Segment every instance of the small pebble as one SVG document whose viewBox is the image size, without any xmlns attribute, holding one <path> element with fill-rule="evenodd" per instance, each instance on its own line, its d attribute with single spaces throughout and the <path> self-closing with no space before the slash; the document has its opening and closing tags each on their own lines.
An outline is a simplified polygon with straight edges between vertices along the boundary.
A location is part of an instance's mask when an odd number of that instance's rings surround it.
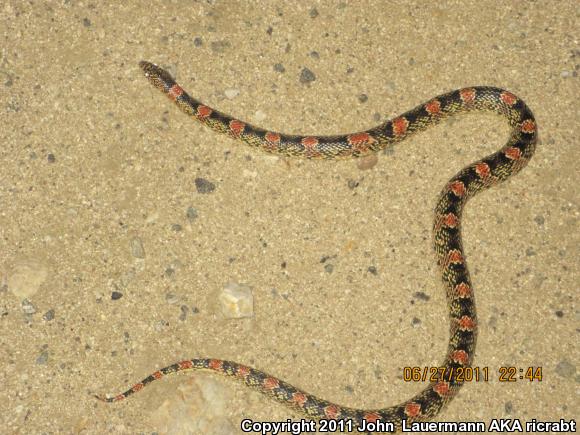
<svg viewBox="0 0 580 435">
<path fill-rule="evenodd" d="M 397 87 L 395 83 L 396 82 L 390 81 L 386 83 L 387 90 L 394 91 L 398 88 Z"/>
<path fill-rule="evenodd" d="M 377 165 L 378 161 L 378 157 L 377 153 L 374 153 L 357 159 L 357 168 L 360 170 L 367 170 L 371 169 Z"/>
<path fill-rule="evenodd" d="M 175 393 L 167 395 L 158 408 L 150 411 L 148 419 L 158 432 L 150 432 L 148 433 L 182 434 L 233 435 L 239 433 L 239 422 L 234 423 L 229 420 L 232 400 L 230 392 L 225 384 L 216 379 L 201 376 L 191 377 L 184 376 L 177 384 Z M 126 432 L 118 430 L 114 433 Z"/>
<path fill-rule="evenodd" d="M 178 296 L 172 293 L 167 293 L 165 297 L 167 303 L 170 304 L 174 304 L 178 303 L 179 299 Z"/>
<path fill-rule="evenodd" d="M 195 184 L 197 192 L 203 194 L 207 194 L 213 192 L 215 189 L 215 184 L 203 178 L 196 178 L 195 180 Z"/>
<path fill-rule="evenodd" d="M 211 44 L 211 48 L 214 52 L 221 53 L 225 51 L 226 51 L 226 49 L 230 48 L 231 44 L 229 41 L 223 40 L 221 41 L 213 41 Z"/>
<path fill-rule="evenodd" d="M 40 355 L 36 358 L 36 364 L 43 365 L 44 365 L 47 363 L 48 357 L 48 351 L 44 350 L 46 351 L 42 351 Z"/>
<path fill-rule="evenodd" d="M 354 189 L 359 186 L 359 182 L 355 180 L 350 179 L 349 181 L 348 179 L 347 185 L 349 189 Z"/>
<path fill-rule="evenodd" d="M 6 281 L 8 289 L 17 297 L 21 299 L 29 298 L 37 292 L 48 276 L 48 269 L 46 265 L 36 260 L 21 260 L 15 264 L 9 272 Z"/>
<path fill-rule="evenodd" d="M 254 118 L 256 122 L 260 122 L 264 121 L 267 117 L 266 113 L 260 110 L 257 110 L 255 113 Z"/>
<path fill-rule="evenodd" d="M 430 296 L 425 293 L 421 291 L 419 291 L 414 293 L 414 297 L 420 300 L 424 301 L 428 301 L 430 300 Z"/>
<path fill-rule="evenodd" d="M 575 376 L 576 372 L 576 366 L 568 361 L 564 360 L 557 364 L 557 365 L 555 369 L 555 372 L 562 377 L 567 378 L 572 378 Z"/>
<path fill-rule="evenodd" d="M 192 222 L 193 221 L 198 218 L 198 213 L 196 209 L 194 207 L 190 206 L 187 210 L 186 213 L 187 219 Z"/>
<path fill-rule="evenodd" d="M 117 291 L 113 291 L 111 294 L 111 298 L 112 300 L 116 300 L 120 299 L 123 295 L 122 293 Z"/>
<path fill-rule="evenodd" d="M 145 258 L 145 253 L 142 241 L 140 238 L 134 237 L 136 238 L 131 239 L 130 246 L 133 257 L 142 259 Z"/>
<path fill-rule="evenodd" d="M 21 302 L 21 306 L 24 313 L 30 315 L 36 313 L 36 309 L 34 305 L 27 299 L 25 299 Z"/>
<path fill-rule="evenodd" d="M 526 252 L 526 256 L 532 256 L 536 255 L 536 253 L 533 248 L 527 248 L 525 252 Z"/>
<path fill-rule="evenodd" d="M 243 169 L 242 173 L 245 178 L 255 178 L 258 176 L 258 172 L 256 171 L 251 171 L 247 169 Z"/>
<path fill-rule="evenodd" d="M 183 305 L 179 307 L 181 312 L 179 318 L 180 321 L 184 321 L 186 320 L 189 309 L 186 305 Z"/>
<path fill-rule="evenodd" d="M 54 309 L 50 309 L 43 315 L 43 319 L 46 321 L 50 321 L 54 319 L 55 315 L 55 311 Z"/>
<path fill-rule="evenodd" d="M 280 63 L 276 63 L 274 66 L 274 70 L 281 73 L 285 72 L 285 70 L 284 66 Z"/>
<path fill-rule="evenodd" d="M 232 99 L 239 95 L 240 91 L 239 89 L 233 88 L 229 88 L 224 91 L 225 96 L 229 99 Z"/>
<path fill-rule="evenodd" d="M 316 80 L 315 74 L 310 70 L 307 68 L 303 68 L 300 75 L 300 82 L 304 84 L 312 82 Z"/>
<path fill-rule="evenodd" d="M 236 318 L 253 317 L 253 295 L 250 287 L 244 284 L 229 282 L 223 289 L 219 296 L 219 298 L 224 316 L 228 318 Z"/>
</svg>

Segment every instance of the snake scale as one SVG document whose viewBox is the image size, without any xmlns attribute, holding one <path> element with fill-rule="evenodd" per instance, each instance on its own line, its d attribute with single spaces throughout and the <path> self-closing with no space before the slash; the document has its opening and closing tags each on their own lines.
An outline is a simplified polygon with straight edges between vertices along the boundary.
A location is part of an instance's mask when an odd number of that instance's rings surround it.
<svg viewBox="0 0 580 435">
<path fill-rule="evenodd" d="M 464 206 L 469 198 L 519 172 L 529 161 L 535 150 L 537 135 L 536 123 L 533 114 L 522 100 L 510 92 L 495 87 L 472 87 L 456 90 L 436 97 L 397 117 L 369 130 L 344 135 L 324 136 L 304 136 L 283 134 L 256 127 L 215 110 L 188 95 L 164 69 L 143 60 L 139 64 L 150 83 L 169 97 L 186 114 L 214 130 L 269 153 L 309 159 L 330 159 L 358 157 L 374 153 L 393 143 L 402 141 L 412 134 L 436 124 L 445 118 L 462 112 L 479 111 L 495 112 L 507 120 L 511 128 L 509 139 L 500 150 L 465 167 L 446 183 L 437 201 L 433 229 L 433 244 L 446 292 L 450 321 L 450 336 L 447 353 L 442 365 L 448 375 L 428 385 L 421 393 L 398 405 L 381 409 L 356 409 L 343 406 L 321 399 L 264 372 L 235 362 L 208 358 L 198 358 L 179 362 L 158 370 L 126 391 L 115 396 L 97 396 L 101 401 L 118 402 L 139 391 L 150 383 L 167 375 L 186 370 L 209 370 L 238 380 L 279 402 L 289 406 L 312 418 L 325 419 L 350 419 L 358 425 L 363 422 L 390 421 L 400 430 L 402 419 L 409 423 L 433 418 L 456 394 L 464 382 L 457 374 L 457 369 L 471 367 L 476 344 L 477 324 L 474 296 L 461 240 L 461 217 Z"/>
</svg>

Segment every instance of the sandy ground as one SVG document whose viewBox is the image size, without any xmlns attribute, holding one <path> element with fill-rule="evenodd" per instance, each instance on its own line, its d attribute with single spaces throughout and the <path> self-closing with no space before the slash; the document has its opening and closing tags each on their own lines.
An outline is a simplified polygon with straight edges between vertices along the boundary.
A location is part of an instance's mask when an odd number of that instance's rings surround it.
<svg viewBox="0 0 580 435">
<path fill-rule="evenodd" d="M 0 273 L 0 425 L 2 433 L 160 433 L 150 415 L 192 375 L 175 376 L 156 383 L 123 403 L 106 406 L 91 395 L 119 392 L 156 369 L 182 359 L 204 356 L 236 360 L 265 370 L 329 400 L 355 407 L 382 407 L 399 403 L 423 387 L 402 380 L 403 366 L 437 366 L 447 347 L 447 311 L 431 248 L 432 209 L 440 189 L 461 167 L 503 146 L 508 130 L 502 120 L 488 114 L 454 118 L 379 154 L 378 164 L 366 170 L 357 161 L 311 162 L 266 156 L 190 121 L 144 79 L 137 64 L 142 58 L 168 67 L 190 93 L 210 105 L 249 122 L 290 133 L 333 134 L 369 128 L 442 92 L 470 85 L 503 86 L 525 99 L 537 117 L 541 137 L 534 159 L 520 175 L 471 201 L 464 215 L 465 246 L 476 291 L 480 327 L 476 366 L 489 369 L 490 381 L 469 383 L 438 418 L 442 421 L 489 421 L 495 418 L 556 421 L 579 417 L 578 211 L 578 9 L 574 1 L 340 2 L 208 1 L 150 2 L 4 2 L 0 8 L 1 47 L 0 82 Z M 230 394 L 229 419 L 237 427 L 240 419 L 283 420 L 301 416 L 235 383 L 223 381 Z M 252 319 L 225 320 L 215 299 L 229 281 L 248 284 L 254 293 L 255 313 Z M 542 367 L 542 381 L 499 382 L 499 367 Z"/>
</svg>

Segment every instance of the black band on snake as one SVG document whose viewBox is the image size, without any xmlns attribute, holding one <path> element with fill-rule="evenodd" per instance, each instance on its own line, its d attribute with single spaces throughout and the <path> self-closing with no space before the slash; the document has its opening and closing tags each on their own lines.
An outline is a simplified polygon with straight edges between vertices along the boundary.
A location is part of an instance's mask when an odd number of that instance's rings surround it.
<svg viewBox="0 0 580 435">
<path fill-rule="evenodd" d="M 477 324 L 474 296 L 461 241 L 461 217 L 464 206 L 469 198 L 519 172 L 528 162 L 534 153 L 537 136 L 537 128 L 532 112 L 521 99 L 508 91 L 492 87 L 472 87 L 456 90 L 439 96 L 397 117 L 369 130 L 344 135 L 328 136 L 302 136 L 282 134 L 256 127 L 219 112 L 190 97 L 166 71 L 151 63 L 143 61 L 139 65 L 153 86 L 165 93 L 186 114 L 214 130 L 269 153 L 308 159 L 333 159 L 358 157 L 377 152 L 390 144 L 404 140 L 412 134 L 425 129 L 452 115 L 464 112 L 479 111 L 495 112 L 507 120 L 511 129 L 508 141 L 500 150 L 465 167 L 449 180 L 439 196 L 435 209 L 433 246 L 446 291 L 450 322 L 450 336 L 447 354 L 442 365 L 448 374 L 405 402 L 384 409 L 356 409 L 343 406 L 321 399 L 257 369 L 230 361 L 202 358 L 183 361 L 158 370 L 125 392 L 112 397 L 97 396 L 108 403 L 122 400 L 163 376 L 185 370 L 209 370 L 236 379 L 279 402 L 289 406 L 311 418 L 338 419 L 351 419 L 357 424 L 379 420 L 392 422 L 399 430 L 404 419 L 407 423 L 431 419 L 456 395 L 463 382 L 456 374 L 458 368 L 471 367 L 476 344 Z"/>
</svg>

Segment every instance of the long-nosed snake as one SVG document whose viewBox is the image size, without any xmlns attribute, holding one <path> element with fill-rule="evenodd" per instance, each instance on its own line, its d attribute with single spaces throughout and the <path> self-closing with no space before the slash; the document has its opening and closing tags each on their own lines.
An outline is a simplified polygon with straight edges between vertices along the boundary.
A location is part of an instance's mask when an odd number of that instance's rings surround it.
<svg viewBox="0 0 580 435">
<path fill-rule="evenodd" d="M 446 184 L 436 204 L 433 229 L 434 237 L 433 245 L 446 290 L 451 325 L 448 351 L 443 364 L 448 374 L 405 402 L 388 408 L 367 410 L 348 408 L 316 397 L 262 371 L 230 361 L 202 358 L 183 361 L 158 370 L 125 392 L 112 397 L 96 396 L 107 403 L 122 400 L 163 376 L 185 370 L 208 370 L 234 378 L 284 404 L 288 405 L 312 418 L 339 419 L 351 419 L 358 425 L 363 419 L 370 423 L 380 420 L 393 422 L 400 429 L 402 420 L 409 422 L 433 418 L 456 394 L 464 381 L 457 376 L 457 369 L 471 366 L 476 343 L 477 323 L 473 292 L 462 246 L 460 227 L 462 210 L 467 201 L 477 193 L 505 180 L 522 169 L 533 155 L 537 137 L 536 123 L 532 113 L 523 101 L 508 91 L 492 87 L 472 87 L 456 90 L 439 96 L 397 117 L 369 130 L 338 136 L 307 136 L 287 135 L 259 128 L 219 112 L 190 97 L 165 70 L 143 60 L 140 65 L 149 81 L 176 103 L 182 111 L 218 132 L 223 133 L 269 153 L 312 159 L 330 159 L 358 157 L 379 151 L 389 144 L 403 140 L 413 133 L 423 130 L 451 115 L 469 111 L 489 111 L 498 113 L 507 119 L 511 128 L 509 140 L 500 150 L 464 168 Z"/>
</svg>

